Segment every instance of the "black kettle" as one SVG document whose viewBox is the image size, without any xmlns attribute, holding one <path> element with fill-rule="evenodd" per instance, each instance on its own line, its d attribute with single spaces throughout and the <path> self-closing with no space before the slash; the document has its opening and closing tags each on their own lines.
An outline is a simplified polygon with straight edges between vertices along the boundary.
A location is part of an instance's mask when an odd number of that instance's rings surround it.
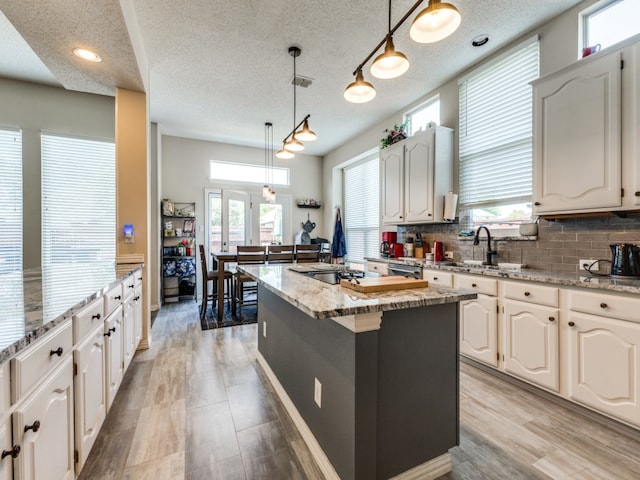
<svg viewBox="0 0 640 480">
<path fill-rule="evenodd" d="M 616 243 L 610 245 L 612 253 L 611 268 L 611 276 L 640 277 L 640 247 L 634 244 L 622 243 Z"/>
</svg>

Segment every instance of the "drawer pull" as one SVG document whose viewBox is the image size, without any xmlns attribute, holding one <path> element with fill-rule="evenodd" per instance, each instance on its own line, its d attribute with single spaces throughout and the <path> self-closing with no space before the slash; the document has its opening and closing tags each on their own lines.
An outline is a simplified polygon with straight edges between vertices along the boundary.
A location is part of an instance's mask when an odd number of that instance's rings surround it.
<svg viewBox="0 0 640 480">
<path fill-rule="evenodd" d="M 7 456 L 11 456 L 11 458 L 17 458 L 21 450 L 21 449 L 20 445 L 13 445 L 12 449 L 8 451 L 7 450 L 3 450 L 0 459 L 4 459 Z"/>
<path fill-rule="evenodd" d="M 551 322 L 554 322 L 555 321 L 555 317 L 551 316 L 549 318 L 548 316 L 548 320 Z"/>
<path fill-rule="evenodd" d="M 25 433 L 30 430 L 33 430 L 34 433 L 38 431 L 40 429 L 40 425 L 41 425 L 39 420 L 37 420 L 31 425 L 25 425 L 24 430 Z"/>
<path fill-rule="evenodd" d="M 121 300 L 121 296 L 119 295 L 117 296 L 115 296 L 114 299 L 117 300 Z"/>
<path fill-rule="evenodd" d="M 575 323 L 571 321 L 567 323 L 569 324 L 568 325 L 571 327 L 575 326 Z"/>
<path fill-rule="evenodd" d="M 109 328 L 105 334 L 104 332 L 104 336 L 108 336 L 110 337 L 112 333 L 116 331 L 116 327 L 111 327 L 113 328 Z"/>
<path fill-rule="evenodd" d="M 92 315 L 92 320 L 97 319 L 97 320 L 101 319 L 101 315 L 99 312 L 98 314 Z"/>
<path fill-rule="evenodd" d="M 608 305 L 606 303 L 602 303 L 601 302 L 600 307 L 604 309 L 608 308 Z"/>
<path fill-rule="evenodd" d="M 534 204 L 535 206 L 539 206 L 542 204 L 539 202 L 535 202 Z"/>
<path fill-rule="evenodd" d="M 433 277 L 434 281 L 438 280 L 438 277 Z"/>
<path fill-rule="evenodd" d="M 63 353 L 63 348 L 61 347 L 59 347 L 55 350 L 50 350 L 50 356 L 57 355 L 60 357 Z"/>
<path fill-rule="evenodd" d="M 134 301 L 136 301 L 136 303 L 139 299 L 140 301 L 140 296 L 136 296 L 135 298 L 134 296 Z"/>
<path fill-rule="evenodd" d="M 129 287 L 129 288 L 133 288 L 136 286 L 134 284 L 130 284 Z"/>
<path fill-rule="evenodd" d="M 475 287 L 476 289 L 477 285 L 476 283 L 472 283 L 472 285 L 471 285 L 474 289 Z"/>
<path fill-rule="evenodd" d="M 530 297 L 530 292 L 526 291 L 525 290 L 524 295 L 528 297 L 529 295 Z"/>
</svg>

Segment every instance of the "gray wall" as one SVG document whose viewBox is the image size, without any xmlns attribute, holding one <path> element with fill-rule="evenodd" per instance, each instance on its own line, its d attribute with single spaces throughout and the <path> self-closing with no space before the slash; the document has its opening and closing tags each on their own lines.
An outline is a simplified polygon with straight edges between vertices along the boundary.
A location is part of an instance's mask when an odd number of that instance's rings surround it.
<svg viewBox="0 0 640 480">
<path fill-rule="evenodd" d="M 40 131 L 44 131 L 104 139 L 114 141 L 115 133 L 115 99 L 111 97 L 68 91 L 63 89 L 0 78 L 0 125 L 22 128 L 23 158 L 23 207 L 24 211 L 23 246 L 24 268 L 40 267 L 41 262 L 41 162 Z"/>
</svg>

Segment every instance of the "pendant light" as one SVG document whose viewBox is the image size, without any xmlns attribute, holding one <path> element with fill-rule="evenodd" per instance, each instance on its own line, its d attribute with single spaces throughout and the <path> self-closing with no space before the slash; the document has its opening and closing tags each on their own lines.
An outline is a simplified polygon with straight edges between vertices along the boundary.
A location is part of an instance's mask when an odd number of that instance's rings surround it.
<svg viewBox="0 0 640 480">
<path fill-rule="evenodd" d="M 403 53 L 395 51 L 391 29 L 391 0 L 388 1 L 388 32 L 386 38 L 385 48 L 384 52 L 375 59 L 370 68 L 371 73 L 374 77 L 382 79 L 388 79 L 395 78 L 405 73 L 409 67 L 409 62 L 407 58 Z"/>
<path fill-rule="evenodd" d="M 365 103 L 372 100 L 376 95 L 376 91 L 372 84 L 365 81 L 363 75 L 361 66 L 356 71 L 356 80 L 347 86 L 344 92 L 344 98 L 351 103 Z"/>
<path fill-rule="evenodd" d="M 431 43 L 439 41 L 447 37 L 456 31 L 461 22 L 461 16 L 456 7 L 448 3 L 442 3 L 441 0 L 429 0 L 429 6 L 417 15 L 410 28 L 410 35 L 413 40 L 419 43 Z"/>
<path fill-rule="evenodd" d="M 265 184 L 262 191 L 264 200 L 269 203 L 275 203 L 276 195 L 272 185 L 273 179 L 273 126 L 271 122 L 265 122 Z"/>
<path fill-rule="evenodd" d="M 309 115 L 306 116 L 300 123 L 296 124 L 296 109 L 297 105 L 296 90 L 297 83 L 296 68 L 296 59 L 301 53 L 301 48 L 292 45 L 288 50 L 289 54 L 293 57 L 293 69 L 294 73 L 293 80 L 293 120 L 294 126 L 290 133 L 284 138 L 282 148 L 276 153 L 276 157 L 283 159 L 290 159 L 295 157 L 295 153 L 304 150 L 304 146 L 300 141 L 312 141 L 317 139 L 316 133 L 311 130 L 308 123 Z M 298 131 L 298 128 L 303 125 L 302 129 Z"/>
<path fill-rule="evenodd" d="M 405 55 L 394 50 L 393 35 L 396 31 L 417 9 L 426 0 L 418 0 L 405 14 L 392 29 L 391 26 L 391 0 L 389 0 L 389 14 L 388 31 L 385 37 L 358 66 L 353 73 L 356 77 L 355 81 L 348 85 L 343 94 L 345 99 L 352 103 L 365 103 L 372 100 L 377 94 L 372 84 L 364 80 L 362 68 L 380 49 L 384 44 L 384 52 L 376 57 L 370 68 L 371 74 L 377 78 L 388 79 L 398 77 L 407 71 L 409 67 L 409 61 Z M 413 21 L 410 31 L 411 38 L 417 42 L 422 43 L 435 42 L 445 38 L 453 33 L 461 23 L 461 16 L 456 7 L 448 3 L 444 3 L 440 0 L 427 0 L 429 4 Z"/>
</svg>

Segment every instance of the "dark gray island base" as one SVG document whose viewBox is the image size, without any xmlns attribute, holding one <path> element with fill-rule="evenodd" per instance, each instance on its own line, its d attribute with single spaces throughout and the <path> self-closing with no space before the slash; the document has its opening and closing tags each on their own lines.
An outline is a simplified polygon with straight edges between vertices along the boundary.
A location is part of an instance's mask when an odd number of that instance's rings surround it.
<svg viewBox="0 0 640 480">
<path fill-rule="evenodd" d="M 449 449 L 459 444 L 458 300 L 447 299 L 448 303 L 439 303 L 330 318 L 314 318 L 275 293 L 272 285 L 260 283 L 258 295 L 258 360 L 286 406 L 326 477 L 357 480 L 437 478 L 451 470 Z M 321 384 L 320 407 L 314 399 L 317 390 L 316 381 Z"/>
</svg>

